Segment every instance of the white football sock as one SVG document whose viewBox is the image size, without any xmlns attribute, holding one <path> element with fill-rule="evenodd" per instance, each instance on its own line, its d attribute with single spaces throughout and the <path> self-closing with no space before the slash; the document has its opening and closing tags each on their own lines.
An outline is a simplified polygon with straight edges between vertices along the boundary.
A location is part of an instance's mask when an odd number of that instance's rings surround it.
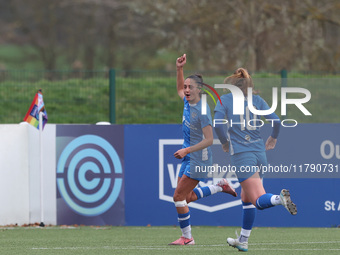
<svg viewBox="0 0 340 255">
<path fill-rule="evenodd" d="M 192 238 L 191 230 L 191 226 L 190 225 L 184 228 L 181 228 L 183 238 L 184 237 L 190 239 Z"/>
<path fill-rule="evenodd" d="M 209 188 L 211 192 L 211 194 L 216 194 L 214 193 L 221 192 L 222 191 L 222 187 L 215 185 L 209 185 Z"/>
<path fill-rule="evenodd" d="M 244 242 L 248 242 L 248 239 L 251 233 L 251 230 L 248 230 L 241 228 L 241 232 L 240 234 L 239 241 L 243 243 Z"/>
<path fill-rule="evenodd" d="M 273 195 L 270 200 L 270 201 L 272 204 L 273 205 L 281 205 L 282 203 L 282 202 L 279 195 Z"/>
</svg>

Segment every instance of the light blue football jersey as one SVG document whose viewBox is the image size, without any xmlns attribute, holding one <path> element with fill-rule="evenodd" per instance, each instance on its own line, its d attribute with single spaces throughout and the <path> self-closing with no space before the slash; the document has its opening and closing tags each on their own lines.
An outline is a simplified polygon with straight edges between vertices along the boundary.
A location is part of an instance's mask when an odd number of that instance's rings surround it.
<svg viewBox="0 0 340 255">
<path fill-rule="evenodd" d="M 233 97 L 231 93 L 221 96 L 222 105 L 218 102 L 215 108 L 215 113 L 218 112 L 222 113 L 225 118 L 229 122 L 226 124 L 214 124 L 217 125 L 227 125 L 227 136 L 229 140 L 230 144 L 229 143 L 230 154 L 232 155 L 236 153 L 254 151 L 265 151 L 265 146 L 263 140 L 260 135 L 260 128 L 261 124 L 260 120 L 261 116 L 256 116 L 249 110 L 247 98 L 245 96 L 244 105 L 244 115 L 233 115 Z M 258 95 L 252 95 L 253 99 L 253 105 L 256 109 L 261 110 L 266 110 L 270 109 L 267 103 Z"/>
<path fill-rule="evenodd" d="M 209 125 L 212 126 L 212 118 L 210 109 L 208 104 L 207 107 L 207 114 L 202 116 L 201 112 L 201 108 L 202 100 L 201 100 L 196 104 L 189 104 L 189 103 L 184 96 L 184 107 L 183 114 L 182 125 L 184 140 L 183 149 L 194 145 L 202 141 L 204 137 L 202 129 L 203 128 Z M 190 159 L 191 164 L 198 165 L 210 165 L 212 162 L 212 154 L 210 146 L 200 151 L 193 152 L 187 155 L 184 160 Z"/>
</svg>

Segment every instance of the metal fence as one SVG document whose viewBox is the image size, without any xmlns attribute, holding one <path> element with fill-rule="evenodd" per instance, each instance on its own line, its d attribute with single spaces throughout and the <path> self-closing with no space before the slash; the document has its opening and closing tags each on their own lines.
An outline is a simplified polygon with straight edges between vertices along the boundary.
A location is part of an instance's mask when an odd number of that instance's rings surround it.
<svg viewBox="0 0 340 255">
<path fill-rule="evenodd" d="M 161 123 L 180 123 L 182 118 L 183 104 L 177 95 L 176 88 L 176 72 L 158 71 L 132 71 L 116 70 L 94 71 L 69 71 L 0 71 L 0 123 L 18 123 L 22 121 L 38 89 L 42 89 L 48 117 L 50 123 L 80 123 L 93 124 L 100 121 L 105 121 L 118 124 Z M 283 84 L 289 87 L 305 87 L 311 91 L 312 98 L 306 106 L 311 110 L 313 117 L 300 116 L 298 109 L 292 109 L 287 116 L 291 118 L 297 116 L 303 122 L 331 122 L 336 123 L 340 122 L 338 102 L 340 101 L 340 75 L 336 74 L 316 73 L 288 73 L 288 80 L 281 80 L 281 72 L 276 72 L 253 73 L 255 86 L 270 106 L 272 98 L 271 87 L 279 87 Z M 211 85 L 223 83 L 224 78 L 232 72 L 203 72 L 204 81 Z M 186 71 L 185 75 L 197 72 L 191 71 Z M 208 104 L 214 104 L 211 99 Z M 219 93 L 226 93 L 220 90 Z M 212 110 L 215 105 L 211 105 Z"/>
</svg>

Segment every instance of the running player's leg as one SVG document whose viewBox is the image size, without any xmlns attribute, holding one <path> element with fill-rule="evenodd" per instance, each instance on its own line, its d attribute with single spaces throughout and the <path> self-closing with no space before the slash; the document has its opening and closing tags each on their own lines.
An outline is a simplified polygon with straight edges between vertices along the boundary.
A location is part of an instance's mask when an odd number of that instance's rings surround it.
<svg viewBox="0 0 340 255">
<path fill-rule="evenodd" d="M 182 237 L 175 241 L 169 244 L 179 245 L 194 244 L 194 241 L 192 237 L 191 231 L 190 216 L 190 212 L 186 200 L 187 194 L 191 192 L 199 182 L 198 180 L 192 179 L 184 174 L 181 178 L 178 184 L 173 197 L 176 208 L 178 215 L 178 219 L 179 223 L 182 233 Z"/>
<path fill-rule="evenodd" d="M 232 238 L 227 238 L 227 241 L 229 245 L 234 247 L 238 249 L 240 251 L 247 251 L 248 249 L 248 239 L 251 233 L 251 232 L 256 215 L 256 207 L 252 204 L 250 199 L 248 198 L 242 187 L 241 191 L 242 209 L 243 214 L 242 215 L 242 226 L 240 236 L 237 236 L 236 239 Z"/>
<path fill-rule="evenodd" d="M 232 238 L 228 238 L 227 241 L 229 245 L 236 248 L 240 251 L 248 251 L 248 239 L 250 235 L 252 229 L 256 214 L 256 207 L 252 203 L 253 200 L 259 196 L 265 193 L 261 182 L 262 189 L 258 189 L 253 180 L 252 176 L 256 170 L 255 166 L 257 162 L 256 158 L 252 152 L 246 152 L 231 156 L 231 164 L 235 166 L 237 170 L 237 174 L 241 187 L 242 214 L 242 224 L 240 236 L 237 235 L 236 239 Z M 250 192 L 255 186 L 256 188 L 255 195 Z M 242 170 L 242 168 L 252 170 L 247 172 Z"/>
<path fill-rule="evenodd" d="M 208 196 L 213 195 L 219 192 L 223 192 L 229 194 L 230 194 L 235 197 L 238 195 L 235 191 L 229 184 L 226 179 L 221 179 L 218 183 L 202 187 L 198 187 L 193 190 L 193 191 L 189 193 L 186 199 L 187 203 L 189 203 Z M 196 172 L 196 167 L 194 166 L 200 165 L 200 164 L 193 160 L 191 163 L 190 167 L 190 171 L 187 172 L 187 176 L 198 180 L 203 181 L 207 178 L 206 174 L 201 174 L 203 173 Z M 213 162 L 212 163 L 212 158 L 210 158 L 203 164 L 207 166 L 212 166 Z"/>
<path fill-rule="evenodd" d="M 227 239 L 228 244 L 236 248 L 240 251 L 248 251 L 248 239 L 251 233 L 256 214 L 256 210 L 255 203 L 257 198 L 266 193 L 263 187 L 262 182 L 256 168 L 257 164 L 257 158 L 253 152 L 248 152 L 235 155 L 231 157 L 231 163 L 237 167 L 238 173 L 238 178 L 242 188 L 241 190 L 242 210 L 242 218 L 243 218 L 241 231 L 240 235 L 236 239 L 232 238 Z M 242 172 L 242 168 L 245 169 L 249 170 Z"/>
<path fill-rule="evenodd" d="M 242 210 L 243 211 L 242 218 L 242 226 L 239 240 L 241 241 L 239 242 L 248 242 L 248 239 L 251 233 L 251 232 L 256 215 L 256 208 L 251 202 L 243 190 L 241 190 Z"/>
<path fill-rule="evenodd" d="M 297 213 L 296 206 L 291 200 L 289 191 L 284 189 L 281 191 L 280 195 L 274 195 L 270 193 L 266 193 L 263 186 L 262 181 L 259 175 L 259 173 L 255 173 L 251 178 L 249 178 L 241 183 L 242 188 L 246 194 L 252 204 L 256 206 L 257 209 L 261 210 L 265 209 L 270 208 L 277 205 L 283 205 L 290 213 L 294 215 Z"/>
<path fill-rule="evenodd" d="M 196 188 L 189 193 L 186 199 L 187 203 L 189 203 L 197 200 L 201 198 L 213 195 L 219 192 L 223 192 L 231 195 L 235 197 L 238 196 L 236 192 L 229 184 L 225 179 L 221 179 L 218 183 L 202 187 L 200 187 Z"/>
<path fill-rule="evenodd" d="M 265 193 L 261 177 L 261 173 L 257 173 L 252 176 L 256 178 L 248 178 L 251 179 L 258 179 L 256 180 L 250 180 L 247 186 L 250 191 L 246 193 L 251 196 L 255 196 L 250 201 L 260 210 L 272 207 L 278 205 L 283 205 L 290 213 L 294 215 L 297 213 L 296 206 L 291 200 L 289 191 L 285 189 L 281 191 L 280 195 L 274 195 L 270 193 Z M 260 166 L 267 165 L 267 160 L 265 152 L 256 152 L 255 154 L 257 161 L 257 165 L 261 168 Z M 256 199 L 255 204 L 254 203 L 254 199 Z M 258 198 L 255 197 L 258 196 Z"/>
</svg>

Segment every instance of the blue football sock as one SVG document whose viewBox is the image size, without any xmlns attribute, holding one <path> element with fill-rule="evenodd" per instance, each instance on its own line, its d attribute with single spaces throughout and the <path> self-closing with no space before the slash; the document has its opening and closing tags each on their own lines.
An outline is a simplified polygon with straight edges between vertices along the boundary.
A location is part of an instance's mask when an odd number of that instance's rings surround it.
<svg viewBox="0 0 340 255">
<path fill-rule="evenodd" d="M 196 194 L 197 198 L 198 199 L 211 195 L 211 189 L 207 186 L 204 187 L 196 188 L 192 191 Z"/>
<path fill-rule="evenodd" d="M 256 207 L 250 203 L 246 203 L 242 201 L 243 207 L 243 219 L 242 228 L 247 230 L 251 230 L 255 219 L 256 213 Z"/>
<path fill-rule="evenodd" d="M 190 211 L 184 214 L 178 214 L 178 219 L 180 227 L 182 232 L 182 236 L 183 236 L 190 239 L 192 237 L 191 234 L 190 216 Z"/>
<path fill-rule="evenodd" d="M 271 197 L 274 195 L 270 193 L 267 193 L 259 197 L 256 201 L 256 205 L 257 209 L 263 210 L 264 209 L 269 208 L 274 206 L 271 201 Z"/>
<path fill-rule="evenodd" d="M 240 235 L 240 242 L 247 242 L 251 232 L 256 215 L 256 207 L 250 203 L 247 203 L 242 201 L 243 207 L 243 218 L 242 227 Z"/>
</svg>

